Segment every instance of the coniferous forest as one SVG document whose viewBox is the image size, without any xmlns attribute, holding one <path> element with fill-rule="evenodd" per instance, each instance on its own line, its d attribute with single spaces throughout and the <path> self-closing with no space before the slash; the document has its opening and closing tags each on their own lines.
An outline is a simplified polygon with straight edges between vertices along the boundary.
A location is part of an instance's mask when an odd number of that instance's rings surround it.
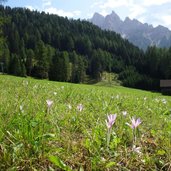
<svg viewBox="0 0 171 171">
<path fill-rule="evenodd" d="M 89 21 L 75 20 L 48 14 L 36 11 L 30 11 L 29 9 L 15 8 L 0 6 L 0 14 L 3 18 L 3 26 L 1 23 L 1 33 L 5 41 L 1 41 L 0 56 L 0 64 L 1 62 L 0 72 L 4 72 L 12 75 L 21 76 L 31 76 L 36 78 L 67 82 L 78 83 L 84 82 L 87 76 L 100 82 L 102 73 L 105 71 L 119 74 L 119 78 L 125 86 L 149 90 L 159 90 L 159 79 L 171 79 L 171 48 L 165 48 L 149 47 L 145 52 L 127 41 L 127 40 L 121 38 L 121 36 L 111 31 L 104 31 L 88 22 Z"/>
</svg>

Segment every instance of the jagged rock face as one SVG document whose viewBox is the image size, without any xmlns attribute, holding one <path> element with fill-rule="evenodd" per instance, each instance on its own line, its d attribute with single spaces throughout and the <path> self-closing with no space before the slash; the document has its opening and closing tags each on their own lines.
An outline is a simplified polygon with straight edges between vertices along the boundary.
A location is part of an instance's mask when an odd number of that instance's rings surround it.
<svg viewBox="0 0 171 171">
<path fill-rule="evenodd" d="M 95 13 L 93 17 L 90 21 L 94 24 L 101 27 L 103 25 L 105 18 L 105 17 L 97 13 Z"/>
<path fill-rule="evenodd" d="M 171 45 L 171 32 L 168 28 L 161 26 L 153 27 L 153 26 L 146 23 L 144 24 L 135 19 L 132 20 L 129 18 L 127 16 L 123 22 L 118 15 L 113 11 L 111 11 L 113 12 L 105 17 L 97 13 L 95 13 L 93 17 L 89 21 L 103 29 L 108 30 L 114 31 L 120 34 L 121 34 L 122 37 L 127 39 L 135 45 L 142 49 L 146 50 L 148 46 L 154 46 L 154 45 L 158 47 L 170 47 Z"/>
<path fill-rule="evenodd" d="M 104 20 L 104 22 L 102 26 L 102 28 L 108 30 L 112 30 L 113 32 L 113 30 L 118 33 L 120 33 L 120 28 L 122 25 L 122 21 L 118 15 L 117 15 L 113 10 L 111 14 L 106 16 Z"/>
</svg>

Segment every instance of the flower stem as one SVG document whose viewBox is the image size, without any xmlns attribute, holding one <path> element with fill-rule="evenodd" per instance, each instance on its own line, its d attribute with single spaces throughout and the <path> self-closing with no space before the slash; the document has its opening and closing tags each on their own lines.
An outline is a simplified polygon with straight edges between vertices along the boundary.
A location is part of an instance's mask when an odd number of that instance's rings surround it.
<svg viewBox="0 0 171 171">
<path fill-rule="evenodd" d="M 111 133 L 111 128 L 109 128 L 107 132 L 107 149 L 109 146 Z"/>
<path fill-rule="evenodd" d="M 137 128 L 133 129 L 133 146 L 136 146 L 136 129 Z"/>
</svg>

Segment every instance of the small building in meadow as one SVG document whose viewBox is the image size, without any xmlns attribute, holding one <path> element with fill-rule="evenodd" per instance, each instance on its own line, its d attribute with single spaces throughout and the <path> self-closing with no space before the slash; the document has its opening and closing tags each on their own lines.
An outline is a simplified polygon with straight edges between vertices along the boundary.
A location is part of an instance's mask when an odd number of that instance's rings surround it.
<svg viewBox="0 0 171 171">
<path fill-rule="evenodd" d="M 161 92 L 163 95 L 171 95 L 171 80 L 160 80 L 160 84 Z"/>
</svg>

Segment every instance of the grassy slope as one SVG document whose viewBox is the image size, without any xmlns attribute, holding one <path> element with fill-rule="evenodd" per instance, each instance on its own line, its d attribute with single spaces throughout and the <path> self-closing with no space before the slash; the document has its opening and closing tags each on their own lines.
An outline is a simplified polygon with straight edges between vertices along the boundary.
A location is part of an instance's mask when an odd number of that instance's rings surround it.
<svg viewBox="0 0 171 171">
<path fill-rule="evenodd" d="M 169 162 L 171 158 L 170 149 L 171 147 L 170 142 L 171 124 L 170 115 L 171 101 L 169 97 L 163 96 L 158 93 L 154 93 L 117 86 L 107 87 L 52 82 L 44 80 L 36 80 L 29 78 L 20 78 L 9 76 L 0 75 L 0 166 L 0 170 L 14 169 L 15 170 L 31 170 L 35 169 L 40 170 L 52 169 L 67 170 L 73 169 L 96 170 L 117 170 L 121 169 L 130 170 L 135 170 L 140 167 L 143 170 L 157 170 L 162 168 L 169 169 Z M 136 147 L 141 147 L 141 154 L 133 151 L 133 136 L 131 128 L 124 123 L 130 122 L 132 116 L 141 117 L 142 123 L 137 130 L 137 136 Z M 117 113 L 116 123 L 113 125 L 109 147 L 106 146 L 106 138 L 107 130 L 105 121 L 109 113 Z M 46 102 L 47 98 L 54 102 L 48 113 Z M 83 104 L 83 111 L 79 112 L 77 108 L 78 104 Z M 128 114 L 124 117 L 121 113 L 126 110 Z"/>
</svg>

